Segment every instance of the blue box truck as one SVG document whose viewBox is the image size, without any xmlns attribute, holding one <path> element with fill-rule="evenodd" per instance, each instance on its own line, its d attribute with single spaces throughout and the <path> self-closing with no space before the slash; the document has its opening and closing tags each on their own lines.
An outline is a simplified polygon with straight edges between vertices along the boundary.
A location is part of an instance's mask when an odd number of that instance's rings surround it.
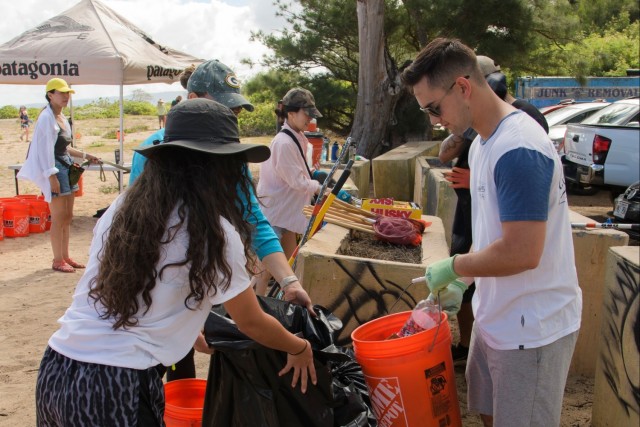
<svg viewBox="0 0 640 427">
<path fill-rule="evenodd" d="M 640 76 L 630 76 L 626 77 L 587 77 L 585 86 L 581 85 L 579 81 L 571 77 L 520 77 L 515 80 L 515 97 L 526 100 L 538 108 L 556 104 L 563 100 L 572 99 L 576 101 L 592 101 L 598 99 L 604 99 L 610 102 L 621 99 L 640 95 Z"/>
</svg>

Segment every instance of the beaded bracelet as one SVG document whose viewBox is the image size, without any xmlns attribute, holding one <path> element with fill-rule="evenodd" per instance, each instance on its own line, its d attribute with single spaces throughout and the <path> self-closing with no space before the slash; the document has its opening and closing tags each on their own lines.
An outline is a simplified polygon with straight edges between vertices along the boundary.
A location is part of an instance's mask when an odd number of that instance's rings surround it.
<svg viewBox="0 0 640 427">
<path fill-rule="evenodd" d="M 302 350 L 296 353 L 288 353 L 288 354 L 293 356 L 297 356 L 303 353 L 306 349 L 308 345 L 308 342 L 305 338 L 305 344 Z"/>
</svg>

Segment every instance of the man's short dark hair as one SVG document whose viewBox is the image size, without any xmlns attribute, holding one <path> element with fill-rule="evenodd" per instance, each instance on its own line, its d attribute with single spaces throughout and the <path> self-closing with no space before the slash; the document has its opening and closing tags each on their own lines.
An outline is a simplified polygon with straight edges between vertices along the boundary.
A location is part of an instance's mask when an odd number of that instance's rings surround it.
<svg viewBox="0 0 640 427">
<path fill-rule="evenodd" d="M 451 84 L 451 79 L 459 76 L 470 75 L 478 76 L 480 72 L 477 67 L 476 55 L 470 48 L 457 39 L 437 38 L 424 47 L 413 62 L 402 72 L 401 77 L 403 83 L 408 86 L 415 86 L 422 78 L 426 76 L 430 86 L 440 86 L 444 87 Z"/>
</svg>

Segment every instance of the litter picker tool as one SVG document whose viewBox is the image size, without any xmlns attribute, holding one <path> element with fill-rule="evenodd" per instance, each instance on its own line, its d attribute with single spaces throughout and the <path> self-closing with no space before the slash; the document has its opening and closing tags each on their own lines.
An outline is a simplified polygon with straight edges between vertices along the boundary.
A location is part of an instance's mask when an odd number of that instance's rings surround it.
<svg viewBox="0 0 640 427">
<path fill-rule="evenodd" d="M 338 193 L 346 181 L 350 174 L 353 161 L 350 160 L 330 193 L 321 204 L 317 202 L 310 219 L 310 225 L 305 233 L 305 236 L 301 239 L 289 260 L 292 270 L 295 270 L 296 263 L 299 250 L 317 230 L 322 222 L 325 214 L 329 207 L 336 198 Z M 284 295 L 279 286 L 274 285 L 269 292 L 268 296 L 272 297 L 275 293 L 277 298 L 281 298 Z"/>
<path fill-rule="evenodd" d="M 352 138 L 348 137 L 343 145 L 342 149 L 337 157 L 336 161 L 326 178 L 317 196 L 313 214 L 311 216 L 306 229 L 299 243 L 290 258 L 289 263 L 294 271 L 295 271 L 297 256 L 299 248 L 303 246 L 312 234 L 311 230 L 323 204 L 321 202 L 325 192 L 343 158 L 344 158 L 352 143 Z M 342 181 L 342 177 L 340 178 L 334 187 L 335 194 L 333 198 L 335 199 L 335 197 L 348 177 L 353 162 L 351 161 L 347 166 L 343 172 L 343 176 L 347 170 L 349 171 Z M 268 296 L 271 297 L 277 295 L 277 298 L 282 298 L 283 294 L 280 290 L 280 287 L 274 285 L 270 290 Z"/>
<path fill-rule="evenodd" d="M 304 245 L 311 235 L 311 231 L 317 215 L 322 205 L 321 201 L 327 188 L 333 177 L 342 159 L 348 151 L 349 147 L 352 143 L 351 137 L 348 137 L 339 154 L 336 161 L 326 178 L 317 196 L 315 205 L 314 212 L 310 218 L 306 229 L 300 241 L 289 262 L 295 272 L 295 267 L 298 250 L 300 247 Z M 337 182 L 334 188 L 338 187 Z M 353 163 L 349 165 L 349 169 Z"/>
<path fill-rule="evenodd" d="M 107 164 L 121 170 L 125 172 L 130 172 L 130 168 L 126 167 L 122 165 L 105 160 L 102 160 L 101 158 L 100 163 L 102 163 Z"/>
<path fill-rule="evenodd" d="M 640 224 L 613 223 L 598 223 L 595 222 L 591 223 L 571 223 L 572 228 L 585 229 L 594 229 L 598 228 L 605 229 L 612 229 L 629 230 L 640 231 Z"/>
</svg>

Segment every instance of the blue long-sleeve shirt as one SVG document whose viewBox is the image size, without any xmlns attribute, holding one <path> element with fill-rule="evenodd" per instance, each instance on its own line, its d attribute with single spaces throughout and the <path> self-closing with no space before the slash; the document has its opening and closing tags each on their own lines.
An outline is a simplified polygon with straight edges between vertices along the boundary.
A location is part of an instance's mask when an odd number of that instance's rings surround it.
<svg viewBox="0 0 640 427">
<path fill-rule="evenodd" d="M 241 201 L 245 208 L 245 219 L 256 226 L 252 238 L 252 246 L 257 255 L 261 260 L 268 255 L 277 252 L 283 252 L 281 245 L 270 224 L 261 211 L 259 204 L 252 187 L 250 187 L 250 197 L 248 202 L 243 192 L 238 191 Z M 147 159 L 141 154 L 134 152 L 129 180 L 129 186 L 131 186 L 143 170 Z M 140 146 L 141 147 L 152 145 L 154 140 L 164 140 L 165 129 L 164 128 L 157 131 L 147 138 Z M 245 167 L 246 176 L 248 180 L 252 179 L 249 169 Z"/>
</svg>

